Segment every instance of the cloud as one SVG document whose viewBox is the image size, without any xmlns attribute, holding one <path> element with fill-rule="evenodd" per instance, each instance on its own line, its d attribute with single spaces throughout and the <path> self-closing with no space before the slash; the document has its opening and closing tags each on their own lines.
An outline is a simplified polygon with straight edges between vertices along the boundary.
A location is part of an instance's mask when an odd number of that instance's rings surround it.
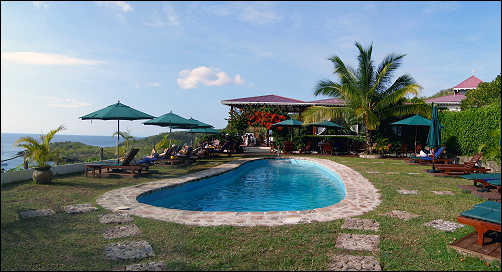
<svg viewBox="0 0 502 272">
<path fill-rule="evenodd" d="M 274 23 L 282 19 L 281 16 L 272 10 L 263 6 L 259 8 L 255 6 L 245 6 L 238 4 L 232 4 L 230 5 L 211 5 L 204 7 L 204 10 L 208 12 L 217 16 L 228 16 L 235 15 L 240 21 L 256 25 L 262 25 L 267 24 Z"/>
<path fill-rule="evenodd" d="M 47 2 L 41 1 L 32 1 L 33 6 L 37 8 L 46 8 L 49 6 L 45 3 Z"/>
<path fill-rule="evenodd" d="M 53 108 L 78 108 L 90 106 L 90 104 L 85 102 L 79 101 L 75 99 L 69 98 L 63 98 L 48 96 L 40 96 L 40 98 L 44 98 L 48 101 L 47 106 Z"/>
<path fill-rule="evenodd" d="M 252 24 L 256 24 L 260 25 L 272 23 L 281 19 L 279 15 L 274 12 L 270 10 L 259 10 L 253 7 L 245 7 L 241 9 L 241 13 L 239 17 L 241 21 L 247 22 Z"/>
<path fill-rule="evenodd" d="M 176 26 L 180 25 L 179 17 L 177 15 L 174 8 L 170 6 L 164 6 L 162 9 L 162 14 L 159 14 L 159 12 L 155 10 L 153 15 L 150 19 L 150 21 L 143 23 L 147 26 L 154 27 Z"/>
<path fill-rule="evenodd" d="M 179 76 L 177 79 L 178 86 L 183 89 L 190 89 L 198 87 L 200 83 L 207 86 L 221 86 L 233 83 L 238 84 L 242 84 L 244 81 L 238 73 L 233 80 L 227 73 L 221 71 L 217 68 L 211 68 L 204 66 L 200 66 L 190 70 L 183 70 L 179 72 Z"/>
<path fill-rule="evenodd" d="M 240 75 L 238 74 L 234 77 L 234 81 L 236 85 L 237 84 L 239 85 L 244 83 L 244 81 Z"/>
<path fill-rule="evenodd" d="M 99 64 L 104 62 L 101 61 L 93 60 L 70 57 L 65 55 L 60 54 L 56 54 L 35 52 L 1 52 L 1 58 L 2 60 L 14 62 L 27 64 L 46 65 L 94 65 Z"/>
<path fill-rule="evenodd" d="M 96 5 L 97 4 L 100 6 L 108 6 L 115 7 L 120 9 L 124 12 L 126 13 L 133 10 L 132 6 L 126 2 L 124 1 L 96 1 Z"/>
<path fill-rule="evenodd" d="M 146 84 L 146 86 L 151 87 L 160 87 L 160 83 L 158 82 L 150 82 Z"/>
</svg>

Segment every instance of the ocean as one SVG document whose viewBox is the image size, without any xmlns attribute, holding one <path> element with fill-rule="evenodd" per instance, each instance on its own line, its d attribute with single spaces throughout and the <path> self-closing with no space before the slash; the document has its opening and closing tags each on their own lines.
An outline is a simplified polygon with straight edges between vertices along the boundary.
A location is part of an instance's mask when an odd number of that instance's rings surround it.
<svg viewBox="0 0 502 272">
<path fill-rule="evenodd" d="M 79 142 L 84 144 L 103 147 L 107 147 L 116 146 L 116 137 L 108 136 L 98 136 L 76 135 L 70 135 L 56 134 L 53 138 L 51 142 L 62 142 L 66 141 Z M 1 160 L 11 158 L 15 156 L 17 152 L 22 151 L 22 148 L 14 146 L 14 143 L 18 138 L 23 137 L 30 136 L 38 140 L 40 135 L 41 134 L 29 134 L 7 133 L 1 133 Z M 11 169 L 23 164 L 23 158 L 19 157 L 5 162 L 2 162 L 1 167 L 5 170 Z M 120 137 L 120 142 L 124 141 Z"/>
</svg>

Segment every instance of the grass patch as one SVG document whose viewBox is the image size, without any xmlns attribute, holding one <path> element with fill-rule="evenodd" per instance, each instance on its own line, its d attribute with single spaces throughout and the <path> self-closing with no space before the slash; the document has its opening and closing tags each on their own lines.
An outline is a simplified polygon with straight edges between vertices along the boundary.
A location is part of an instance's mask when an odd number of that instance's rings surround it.
<svg viewBox="0 0 502 272">
<path fill-rule="evenodd" d="M 429 167 L 406 164 L 399 160 L 373 160 L 348 157 L 322 157 L 349 166 L 370 180 L 381 193 L 382 202 L 376 209 L 360 217 L 376 219 L 380 224 L 380 251 L 375 253 L 348 251 L 335 248 L 335 242 L 339 233 L 372 234 L 376 232 L 356 230 L 341 230 L 342 220 L 328 222 L 270 227 L 235 227 L 229 226 L 207 227 L 191 226 L 136 217 L 134 221 L 141 231 L 141 235 L 131 238 L 104 240 L 102 233 L 111 226 L 98 223 L 98 216 L 110 212 L 101 208 L 88 214 L 70 215 L 61 212 L 61 206 L 80 203 L 90 203 L 94 205 L 97 198 L 109 190 L 165 178 L 178 177 L 236 159 L 222 156 L 211 160 L 202 160 L 186 168 L 154 167 L 152 174 L 139 178 L 122 177 L 118 178 L 88 178 L 78 175 L 55 177 L 53 185 L 37 185 L 27 182 L 3 186 L 1 194 L 1 233 L 2 249 L 1 270 L 109 270 L 137 262 L 164 261 L 168 270 L 326 270 L 333 254 L 373 255 L 379 258 L 383 270 L 500 270 L 500 263 L 487 263 L 475 258 L 466 258 L 447 248 L 447 244 L 475 230 L 468 226 L 449 234 L 422 225 L 434 219 L 455 221 L 460 212 L 484 201 L 457 188 L 455 184 L 470 184 L 462 179 L 440 178 L 422 172 Z M 117 262 L 103 259 L 104 246 L 115 241 L 145 239 L 152 245 L 156 256 L 141 261 Z M 58 213 L 54 216 L 19 220 L 18 212 L 23 210 L 52 208 Z M 395 209 L 403 210 L 420 215 L 420 217 L 405 221 L 379 215 Z M 418 190 L 419 195 L 399 195 L 397 189 Z M 455 196 L 432 194 L 433 190 L 454 192 Z M 367 171 L 377 171 L 381 174 L 368 174 Z M 384 172 L 399 172 L 392 175 L 385 175 Z M 420 175 L 408 175 L 414 172 Z M 375 164 L 380 161 L 384 164 Z"/>
</svg>

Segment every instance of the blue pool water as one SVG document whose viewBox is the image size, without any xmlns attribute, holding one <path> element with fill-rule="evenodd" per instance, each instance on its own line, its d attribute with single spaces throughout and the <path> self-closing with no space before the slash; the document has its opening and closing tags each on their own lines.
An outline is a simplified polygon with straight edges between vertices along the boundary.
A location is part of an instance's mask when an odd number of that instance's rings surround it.
<svg viewBox="0 0 502 272">
<path fill-rule="evenodd" d="M 174 187 L 167 188 L 138 196 L 137 200 L 142 203 L 160 207 L 197 211 L 232 211 L 241 212 L 264 211 L 289 211 L 306 210 L 329 206 L 341 201 L 345 196 L 345 188 L 339 176 L 333 172 L 316 163 L 304 160 L 286 159 L 265 159 L 248 162 L 227 173 Z"/>
</svg>

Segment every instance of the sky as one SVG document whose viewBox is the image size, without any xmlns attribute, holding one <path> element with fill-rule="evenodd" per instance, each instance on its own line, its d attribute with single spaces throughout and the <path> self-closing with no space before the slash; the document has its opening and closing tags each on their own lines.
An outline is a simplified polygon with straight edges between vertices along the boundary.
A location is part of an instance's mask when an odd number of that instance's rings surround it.
<svg viewBox="0 0 502 272">
<path fill-rule="evenodd" d="M 333 65 L 327 58 L 337 55 L 347 64 L 356 65 L 357 55 L 356 40 L 366 47 L 373 43 L 373 60 L 377 66 L 387 54 L 407 54 L 395 76 L 409 74 L 423 87 L 420 96 L 429 96 L 440 90 L 453 87 L 473 74 L 484 81 L 492 81 L 501 71 L 501 2 L 495 2 L 188 2 L 128 2 L 122 1 L 82 2 L 17 2 L 1 1 L 1 133 L 45 133 L 62 124 L 67 128 L 61 134 L 112 135 L 116 128 L 116 121 L 82 121 L 78 117 L 103 108 L 118 101 L 156 117 L 171 111 L 185 118 L 191 117 L 219 128 L 226 127 L 229 107 L 221 104 L 220 100 L 272 94 L 308 101 L 326 98 L 313 96 L 313 88 L 318 81 L 324 79 L 338 80 L 333 74 Z M 133 136 L 143 137 L 165 132 L 167 128 L 143 125 L 141 121 L 120 121 L 121 129 L 128 129 Z"/>
</svg>

